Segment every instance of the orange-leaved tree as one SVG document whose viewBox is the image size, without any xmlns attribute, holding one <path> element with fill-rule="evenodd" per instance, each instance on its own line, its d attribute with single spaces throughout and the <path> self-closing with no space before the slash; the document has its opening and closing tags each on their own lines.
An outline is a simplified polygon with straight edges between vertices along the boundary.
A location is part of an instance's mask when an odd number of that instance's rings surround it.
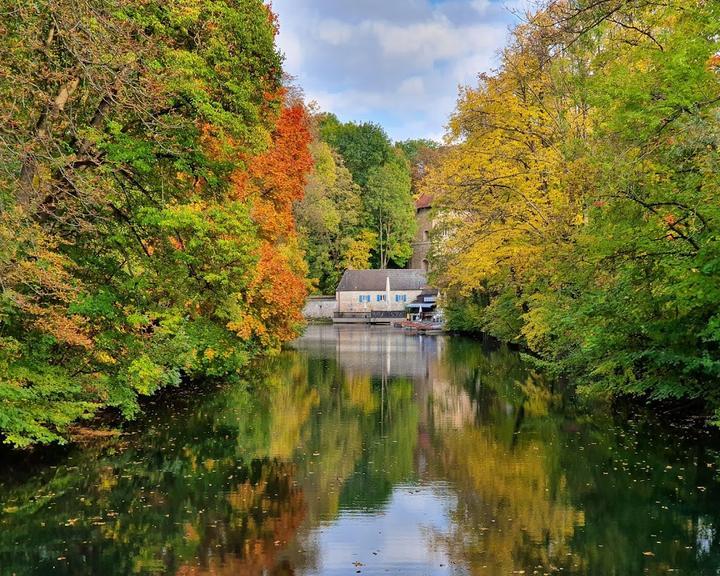
<svg viewBox="0 0 720 576">
<path fill-rule="evenodd" d="M 248 169 L 234 177 L 236 195 L 250 203 L 252 219 L 259 229 L 260 245 L 258 266 L 246 295 L 246 311 L 241 318 L 230 323 L 229 327 L 244 338 L 257 337 L 264 346 L 274 347 L 295 336 L 302 321 L 301 309 L 308 292 L 306 278 L 307 270 L 298 240 L 293 212 L 293 204 L 302 199 L 307 176 L 313 165 L 310 149 L 311 136 L 305 106 L 300 102 L 290 102 L 283 107 L 272 137 L 272 145 L 265 153 L 250 159 Z"/>
</svg>

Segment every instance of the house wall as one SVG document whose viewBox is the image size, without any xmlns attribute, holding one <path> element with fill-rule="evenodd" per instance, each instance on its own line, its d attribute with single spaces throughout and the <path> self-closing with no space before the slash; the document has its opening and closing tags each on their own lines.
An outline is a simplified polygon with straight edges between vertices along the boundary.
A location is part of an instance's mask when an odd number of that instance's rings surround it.
<svg viewBox="0 0 720 576">
<path fill-rule="evenodd" d="M 421 290 L 413 290 L 399 291 L 391 290 L 389 301 L 377 302 L 377 295 L 386 295 L 386 292 L 370 291 L 350 291 L 337 293 L 338 312 L 345 313 L 352 312 L 397 311 L 401 312 L 405 310 L 405 305 L 412 302 L 421 294 Z M 406 301 L 396 302 L 395 299 L 396 295 L 406 295 Z M 370 296 L 370 302 L 360 302 L 360 295 L 365 296 Z"/>
<path fill-rule="evenodd" d="M 330 297 L 310 297 L 307 301 L 304 309 L 303 314 L 306 319 L 315 320 L 332 319 L 338 307 L 336 298 Z"/>
<path fill-rule="evenodd" d="M 430 208 L 422 208 L 416 211 L 417 232 L 412 244 L 413 248 L 413 253 L 411 261 L 410 268 L 428 270 L 427 260 L 431 245 L 429 235 L 433 227 Z"/>
</svg>

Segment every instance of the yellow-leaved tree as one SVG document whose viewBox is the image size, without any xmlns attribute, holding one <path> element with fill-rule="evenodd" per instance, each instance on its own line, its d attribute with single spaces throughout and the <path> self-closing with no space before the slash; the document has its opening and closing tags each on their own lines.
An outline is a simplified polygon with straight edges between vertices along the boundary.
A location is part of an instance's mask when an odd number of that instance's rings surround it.
<svg viewBox="0 0 720 576">
<path fill-rule="evenodd" d="M 449 320 L 460 328 L 471 325 L 506 340 L 518 339 L 522 328 L 521 317 L 528 309 L 529 288 L 540 279 L 552 281 L 547 254 L 562 251 L 573 227 L 582 221 L 582 201 L 587 171 L 574 164 L 586 132 L 586 106 L 573 88 L 561 82 L 563 66 L 582 67 L 582 62 L 569 56 L 562 59 L 550 58 L 554 47 L 550 37 L 544 37 L 542 26 L 519 26 L 514 33 L 514 40 L 504 53 L 500 69 L 491 75 L 480 75 L 478 86 L 463 88 L 446 137 L 448 148 L 446 157 L 424 182 L 426 192 L 433 194 L 439 232 L 434 250 L 436 282 L 453 296 L 448 308 Z"/>
</svg>

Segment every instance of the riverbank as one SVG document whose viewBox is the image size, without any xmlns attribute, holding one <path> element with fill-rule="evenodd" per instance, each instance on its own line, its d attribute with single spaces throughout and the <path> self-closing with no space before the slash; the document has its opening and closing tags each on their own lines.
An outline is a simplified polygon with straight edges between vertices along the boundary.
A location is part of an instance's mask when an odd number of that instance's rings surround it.
<svg viewBox="0 0 720 576">
<path fill-rule="evenodd" d="M 508 334 L 502 332 L 498 334 L 478 328 L 484 324 L 481 320 L 481 312 L 473 307 L 468 308 L 468 304 L 461 305 L 456 302 L 448 307 L 446 325 L 449 332 L 456 335 L 498 345 L 506 346 L 522 355 L 529 364 L 546 374 L 548 380 L 560 382 L 564 385 L 576 389 L 581 396 L 589 400 L 596 399 L 604 399 L 618 406 L 634 407 L 637 412 L 653 411 L 659 415 L 671 415 L 672 418 L 689 423 L 693 426 L 720 428 L 713 401 L 705 396 L 691 397 L 684 393 L 670 394 L 666 397 L 659 396 L 652 390 L 632 387 L 632 374 L 627 374 L 627 387 L 619 387 L 615 388 L 607 383 L 612 377 L 599 370 L 589 372 L 573 363 L 571 357 L 579 352 L 568 353 L 561 357 L 548 357 L 541 352 L 530 347 L 523 337 L 508 339 Z"/>
</svg>

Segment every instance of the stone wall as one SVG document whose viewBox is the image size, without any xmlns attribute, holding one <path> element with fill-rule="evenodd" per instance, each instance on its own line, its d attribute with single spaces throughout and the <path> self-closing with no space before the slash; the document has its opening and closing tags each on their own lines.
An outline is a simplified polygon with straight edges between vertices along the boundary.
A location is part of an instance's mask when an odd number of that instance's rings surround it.
<svg viewBox="0 0 720 576">
<path fill-rule="evenodd" d="M 417 226 L 417 230 L 416 235 L 413 241 L 413 255 L 411 261 L 410 268 L 415 269 L 422 269 L 428 272 L 428 256 L 431 245 L 429 236 L 433 226 L 433 223 L 430 216 L 431 208 L 422 208 L 417 210 L 416 216 Z"/>
<path fill-rule="evenodd" d="M 303 313 L 304 317 L 309 320 L 332 320 L 337 309 L 337 302 L 335 297 L 326 297 L 310 297 L 307 301 Z"/>
</svg>

